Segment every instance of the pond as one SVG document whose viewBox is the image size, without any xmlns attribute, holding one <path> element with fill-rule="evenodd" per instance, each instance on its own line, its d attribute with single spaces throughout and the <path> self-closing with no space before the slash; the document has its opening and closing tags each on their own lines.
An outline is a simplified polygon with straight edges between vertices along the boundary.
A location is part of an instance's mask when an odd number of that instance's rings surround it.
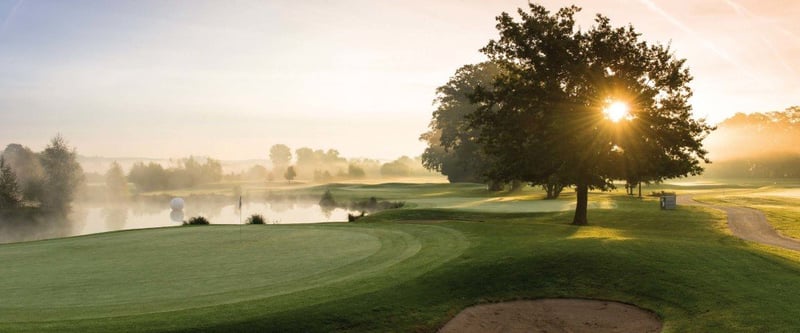
<svg viewBox="0 0 800 333">
<path fill-rule="evenodd" d="M 341 208 L 323 209 L 316 202 L 299 200 L 283 200 L 248 202 L 243 202 L 240 215 L 237 202 L 229 198 L 212 200 L 201 198 L 186 198 L 183 211 L 173 211 L 170 207 L 170 198 L 164 198 L 159 200 L 141 200 L 115 205 L 99 205 L 76 204 L 67 219 L 45 216 L 36 216 L 29 221 L 8 221 L 12 223 L 0 223 L 0 243 L 4 243 L 73 236 L 121 230 L 175 226 L 180 226 L 182 222 L 196 216 L 202 216 L 209 220 L 211 224 L 233 224 L 246 223 L 247 218 L 254 214 L 261 214 L 267 224 L 321 223 L 334 222 L 347 222 L 349 213 L 356 213 Z"/>
<path fill-rule="evenodd" d="M 298 223 L 346 222 L 349 211 L 339 208 L 324 211 L 317 203 L 288 203 L 284 202 L 274 203 L 243 203 L 240 215 L 237 203 L 222 206 L 204 205 L 193 205 L 188 199 L 181 215 L 179 211 L 173 212 L 168 202 L 161 207 L 151 207 L 145 208 L 133 206 L 121 206 L 100 208 L 96 207 L 90 208 L 77 207 L 69 219 L 76 223 L 74 230 L 76 235 L 87 234 L 119 230 L 160 227 L 181 225 L 183 221 L 196 216 L 203 216 L 213 224 L 235 224 L 246 223 L 247 218 L 254 214 L 261 214 L 267 223 L 279 224 Z"/>
</svg>

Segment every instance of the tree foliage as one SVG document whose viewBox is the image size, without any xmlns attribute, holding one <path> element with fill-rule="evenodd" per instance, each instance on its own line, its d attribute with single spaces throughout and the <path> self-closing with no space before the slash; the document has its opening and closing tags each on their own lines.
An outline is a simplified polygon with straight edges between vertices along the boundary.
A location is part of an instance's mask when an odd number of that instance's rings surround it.
<svg viewBox="0 0 800 333">
<path fill-rule="evenodd" d="M 273 165 L 274 170 L 283 171 L 289 164 L 291 160 L 292 156 L 291 151 L 289 147 L 283 144 L 277 144 L 270 147 L 269 158 Z"/>
<path fill-rule="evenodd" d="M 473 98 L 480 106 L 469 118 L 469 126 L 477 132 L 477 141 L 494 163 L 491 172 L 499 179 L 519 179 L 541 185 L 554 176 L 561 184 L 576 186 L 577 204 L 573 224 L 588 224 L 586 213 L 589 189 L 613 189 L 612 179 L 658 180 L 702 173 L 701 162 L 707 161 L 701 141 L 712 129 L 702 120 L 693 120 L 688 100 L 692 93 L 688 85 L 692 78 L 683 59 L 677 59 L 667 46 L 646 44 L 632 26 L 613 28 L 608 18 L 597 15 L 594 26 L 584 32 L 575 26 L 574 15 L 581 9 L 567 6 L 552 14 L 542 6 L 529 3 L 529 11 L 518 9 L 519 21 L 506 12 L 497 17 L 499 38 L 488 43 L 482 50 L 491 60 L 499 64 L 502 69 L 490 88 L 477 88 Z M 630 107 L 630 115 L 617 122 L 604 118 L 603 110 L 613 101 L 622 101 Z"/>
<path fill-rule="evenodd" d="M 105 183 L 109 200 L 114 201 L 123 201 L 129 198 L 129 190 L 127 178 L 126 178 L 121 166 L 114 160 L 105 175 Z"/>
<path fill-rule="evenodd" d="M 706 143 L 715 161 L 713 165 L 708 166 L 707 175 L 715 177 L 737 178 L 742 177 L 775 178 L 800 178 L 800 148 L 797 144 L 800 140 L 800 106 L 794 106 L 781 111 L 745 114 L 738 113 L 720 123 L 717 130 L 708 137 Z"/>
<path fill-rule="evenodd" d="M 7 145 L 2 155 L 5 159 L 7 165 L 12 169 L 16 176 L 23 199 L 31 201 L 38 201 L 42 195 L 43 191 L 44 172 L 38 155 L 29 148 L 18 144 L 13 143 Z"/>
<path fill-rule="evenodd" d="M 414 164 L 414 160 L 406 156 L 402 156 L 396 160 L 389 162 L 383 164 L 380 169 L 381 176 L 386 177 L 407 177 L 411 175 L 412 171 L 412 165 Z"/>
<path fill-rule="evenodd" d="M 74 198 L 77 189 L 83 180 L 83 170 L 77 160 L 77 154 L 74 148 L 69 147 L 63 137 L 59 134 L 52 139 L 49 144 L 40 155 L 40 161 L 44 171 L 44 188 L 46 189 L 40 198 L 42 207 L 52 210 L 64 212 L 68 210 Z"/>
<path fill-rule="evenodd" d="M 348 168 L 347 176 L 350 178 L 358 179 L 363 178 L 367 175 L 366 174 L 363 168 L 354 164 L 350 164 L 349 163 Z"/>
<path fill-rule="evenodd" d="M 164 168 L 161 164 L 153 162 L 147 163 L 139 162 L 133 165 L 128 175 L 128 180 L 136 186 L 137 191 L 141 192 L 170 189 L 188 188 L 199 185 L 221 181 L 222 175 L 222 167 L 220 161 L 207 157 L 203 163 L 193 157 L 178 160 L 177 166 L 169 168 Z"/>
<path fill-rule="evenodd" d="M 284 174 L 284 178 L 288 181 L 290 182 L 295 179 L 296 175 L 297 177 L 297 173 L 295 170 L 294 166 L 289 166 Z"/>
<path fill-rule="evenodd" d="M 489 164 L 486 155 L 482 153 L 480 146 L 476 141 L 476 130 L 468 126 L 467 116 L 473 113 L 477 107 L 470 99 L 476 88 L 481 86 L 486 87 L 490 86 L 500 69 L 497 64 L 490 62 L 485 62 L 475 65 L 466 65 L 458 69 L 446 84 L 437 88 L 435 101 L 436 109 L 433 113 L 433 117 L 429 125 L 430 130 L 420 136 L 420 140 L 426 141 L 428 145 L 422 156 L 423 165 L 430 170 L 438 171 L 447 176 L 450 182 L 483 182 L 487 179 L 485 169 Z"/>
<path fill-rule="evenodd" d="M 16 176 L 9 165 L 5 161 L 4 157 L 0 156 L 0 209 L 5 209 L 18 207 L 21 202 L 21 195 Z"/>
</svg>

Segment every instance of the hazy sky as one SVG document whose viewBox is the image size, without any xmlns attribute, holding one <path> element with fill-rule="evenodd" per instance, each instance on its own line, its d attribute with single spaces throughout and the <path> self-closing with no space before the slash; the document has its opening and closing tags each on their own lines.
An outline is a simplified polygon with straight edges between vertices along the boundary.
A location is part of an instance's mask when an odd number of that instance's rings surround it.
<svg viewBox="0 0 800 333">
<path fill-rule="evenodd" d="M 527 5 L 527 1 L 446 0 L 382 1 L 375 0 L 299 1 L 161 1 L 0 0 L 0 146 L 16 141 L 39 151 L 54 134 L 60 131 L 82 155 L 162 157 L 205 155 L 225 159 L 265 158 L 272 143 L 285 143 L 292 147 L 337 148 L 346 157 L 394 158 L 401 155 L 419 156 L 425 145 L 417 140 L 431 119 L 433 92 L 461 65 L 485 59 L 477 50 L 496 35 L 494 16 Z M 678 57 L 687 58 L 694 77 L 694 112 L 716 123 L 736 112 L 781 110 L 800 101 L 800 1 L 713 0 L 695 1 L 635 0 L 590 0 L 573 2 L 583 8 L 579 23 L 588 28 L 595 12 L 610 16 L 614 25 L 631 24 L 650 41 L 670 42 Z M 552 11 L 567 1 L 542 1 Z"/>
</svg>

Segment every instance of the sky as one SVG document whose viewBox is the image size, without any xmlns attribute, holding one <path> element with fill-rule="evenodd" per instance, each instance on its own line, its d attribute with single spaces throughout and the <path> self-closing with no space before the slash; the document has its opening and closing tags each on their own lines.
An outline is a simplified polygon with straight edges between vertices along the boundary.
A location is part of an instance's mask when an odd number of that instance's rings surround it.
<svg viewBox="0 0 800 333">
<path fill-rule="evenodd" d="M 40 151 L 56 133 L 61 133 L 80 154 L 90 156 L 170 158 L 197 155 L 229 160 L 267 158 L 270 145 L 283 143 L 295 148 L 338 149 L 342 156 L 393 159 L 402 155 L 419 156 L 426 145 L 417 139 L 430 123 L 436 87 L 443 85 L 459 66 L 486 60 L 478 50 L 497 35 L 495 16 L 527 6 L 527 1 L 441 0 L 378 1 L 374 0 L 303 1 L 187 0 L 92 1 L 0 0 L 0 145 L 20 143 Z M 582 28 L 589 28 L 596 13 L 607 15 L 615 26 L 632 24 L 647 42 L 669 44 L 677 57 L 685 58 L 694 78 L 694 114 L 716 123 L 738 112 L 776 111 L 800 103 L 800 2 L 793 0 L 712 0 L 690 1 L 642 0 L 577 0 L 573 3 L 583 8 L 577 19 Z M 569 2 L 549 0 L 539 2 L 554 11 Z"/>
</svg>

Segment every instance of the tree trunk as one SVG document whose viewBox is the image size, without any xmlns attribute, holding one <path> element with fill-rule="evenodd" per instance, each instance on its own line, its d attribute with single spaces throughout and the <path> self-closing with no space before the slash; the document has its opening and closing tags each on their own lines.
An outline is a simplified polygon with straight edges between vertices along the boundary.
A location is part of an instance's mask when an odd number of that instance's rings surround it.
<svg viewBox="0 0 800 333">
<path fill-rule="evenodd" d="M 582 184 L 577 184 L 577 202 L 576 206 L 575 215 L 572 224 L 575 225 L 587 225 L 588 223 L 587 215 L 588 201 L 588 185 Z"/>
<path fill-rule="evenodd" d="M 641 200 L 642 197 L 642 187 L 641 182 L 642 181 L 638 182 L 638 195 Z"/>
</svg>

